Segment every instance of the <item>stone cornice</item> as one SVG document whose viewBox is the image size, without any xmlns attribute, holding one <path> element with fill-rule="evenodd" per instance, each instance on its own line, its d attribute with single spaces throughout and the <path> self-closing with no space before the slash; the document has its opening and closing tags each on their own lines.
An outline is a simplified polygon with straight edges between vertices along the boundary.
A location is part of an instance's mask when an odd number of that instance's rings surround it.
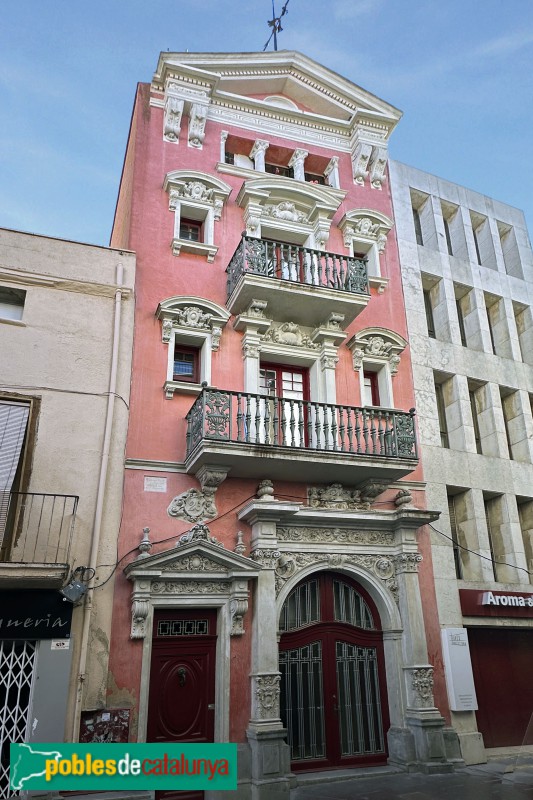
<svg viewBox="0 0 533 800">
<path fill-rule="evenodd" d="M 106 284 L 90 281 L 71 279 L 67 279 L 59 276 L 47 275 L 23 271 L 6 267 L 0 268 L 0 280 L 19 285 L 41 286 L 41 287 L 106 297 L 113 297 L 119 288 L 124 298 L 132 294 L 132 289 L 127 286 L 120 286 L 112 284 Z"/>
</svg>

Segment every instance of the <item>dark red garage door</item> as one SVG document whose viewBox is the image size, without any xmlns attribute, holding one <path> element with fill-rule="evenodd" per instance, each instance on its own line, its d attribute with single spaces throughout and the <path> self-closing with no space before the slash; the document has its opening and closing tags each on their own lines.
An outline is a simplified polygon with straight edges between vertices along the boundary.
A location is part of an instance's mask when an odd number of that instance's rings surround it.
<svg viewBox="0 0 533 800">
<path fill-rule="evenodd" d="M 474 678 L 479 709 L 476 713 L 479 732 L 483 734 L 485 748 L 533 744 L 533 630 L 525 630 L 493 628 L 469 628 L 468 632 Z"/>
</svg>

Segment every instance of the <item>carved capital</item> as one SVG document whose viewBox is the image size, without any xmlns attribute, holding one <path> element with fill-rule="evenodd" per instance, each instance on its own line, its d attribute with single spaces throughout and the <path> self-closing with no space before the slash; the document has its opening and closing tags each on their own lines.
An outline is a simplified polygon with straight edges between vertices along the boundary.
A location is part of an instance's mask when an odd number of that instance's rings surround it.
<svg viewBox="0 0 533 800">
<path fill-rule="evenodd" d="M 419 563 L 423 560 L 422 556 L 418 553 L 401 553 L 392 557 L 396 573 L 417 572 Z"/>
<path fill-rule="evenodd" d="M 251 553 L 250 558 L 257 563 L 261 564 L 265 569 L 275 569 L 279 558 L 281 554 L 278 549 L 256 549 Z"/>
</svg>

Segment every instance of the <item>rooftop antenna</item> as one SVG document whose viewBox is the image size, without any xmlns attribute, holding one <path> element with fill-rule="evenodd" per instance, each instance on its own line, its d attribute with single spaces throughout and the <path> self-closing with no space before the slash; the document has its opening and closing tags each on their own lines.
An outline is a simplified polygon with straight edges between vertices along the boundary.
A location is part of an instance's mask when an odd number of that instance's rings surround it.
<svg viewBox="0 0 533 800">
<path fill-rule="evenodd" d="M 272 12 L 273 18 L 267 24 L 273 29 L 262 51 L 265 52 L 273 37 L 274 43 L 274 51 L 278 51 L 277 40 L 277 34 L 282 32 L 281 20 L 284 15 L 288 13 L 287 8 L 290 0 L 286 0 L 286 1 L 282 8 L 280 15 L 276 16 L 274 4 L 274 0 L 272 0 Z"/>
</svg>

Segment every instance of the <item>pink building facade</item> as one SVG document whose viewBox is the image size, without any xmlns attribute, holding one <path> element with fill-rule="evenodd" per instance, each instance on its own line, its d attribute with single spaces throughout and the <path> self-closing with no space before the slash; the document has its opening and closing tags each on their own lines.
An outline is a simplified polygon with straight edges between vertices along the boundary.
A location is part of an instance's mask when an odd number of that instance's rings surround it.
<svg viewBox="0 0 533 800">
<path fill-rule="evenodd" d="M 392 763 L 429 771 L 447 771 L 459 757 L 445 696 L 427 524 L 438 517 L 426 509 L 417 443 L 410 355 L 387 166 L 387 142 L 401 115 L 395 108 L 301 54 L 284 51 L 258 54 L 161 54 L 152 83 L 138 87 L 111 243 L 137 253 L 135 337 L 123 512 L 110 655 L 108 707 L 130 707 L 132 741 L 230 741 L 239 743 L 239 798 L 286 798 L 299 772 Z"/>
</svg>

